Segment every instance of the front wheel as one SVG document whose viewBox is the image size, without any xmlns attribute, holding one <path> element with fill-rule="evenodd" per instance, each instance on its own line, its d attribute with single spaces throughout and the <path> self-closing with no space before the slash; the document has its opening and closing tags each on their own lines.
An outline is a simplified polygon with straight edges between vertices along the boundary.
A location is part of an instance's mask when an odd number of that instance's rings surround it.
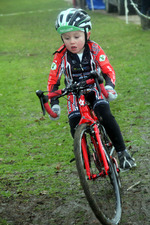
<svg viewBox="0 0 150 225">
<path fill-rule="evenodd" d="M 105 175 L 104 170 L 104 166 L 99 151 L 99 146 L 90 126 L 90 125 L 86 124 L 82 124 L 77 127 L 75 134 L 74 143 L 74 151 L 78 173 L 79 174 L 80 182 L 82 186 L 89 204 L 98 220 L 103 224 L 109 225 L 114 224 L 118 224 L 120 220 L 121 216 L 121 205 L 120 192 L 113 164 L 106 150 L 105 153 L 106 157 L 109 167 L 108 175 Z M 89 174 L 91 175 L 91 179 L 89 179 Z M 84 140 L 84 145 L 82 144 Z M 86 169 L 89 168 L 89 171 Z M 88 156 L 85 158 L 83 157 Z M 85 153 L 86 150 L 86 155 Z"/>
</svg>

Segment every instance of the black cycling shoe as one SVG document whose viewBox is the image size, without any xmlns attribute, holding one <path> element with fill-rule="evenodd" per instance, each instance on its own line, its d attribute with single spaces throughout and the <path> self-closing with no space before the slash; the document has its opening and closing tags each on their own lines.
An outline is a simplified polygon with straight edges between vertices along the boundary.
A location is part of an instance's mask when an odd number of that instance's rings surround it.
<svg viewBox="0 0 150 225">
<path fill-rule="evenodd" d="M 124 171 L 128 170 L 134 167 L 136 167 L 135 159 L 131 157 L 127 150 L 123 151 L 118 153 L 118 157 L 120 164 L 120 169 Z"/>
</svg>

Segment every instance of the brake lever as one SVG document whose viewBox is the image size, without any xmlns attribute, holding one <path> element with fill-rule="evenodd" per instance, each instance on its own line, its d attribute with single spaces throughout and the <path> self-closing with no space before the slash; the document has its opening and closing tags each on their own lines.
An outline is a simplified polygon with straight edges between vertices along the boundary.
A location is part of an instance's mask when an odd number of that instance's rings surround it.
<svg viewBox="0 0 150 225">
<path fill-rule="evenodd" d="M 48 102 L 48 96 L 46 96 L 42 93 L 44 92 L 40 90 L 38 90 L 37 89 L 36 94 L 39 98 L 42 110 L 44 116 L 46 113 L 46 109 L 45 111 L 44 103 Z"/>
</svg>

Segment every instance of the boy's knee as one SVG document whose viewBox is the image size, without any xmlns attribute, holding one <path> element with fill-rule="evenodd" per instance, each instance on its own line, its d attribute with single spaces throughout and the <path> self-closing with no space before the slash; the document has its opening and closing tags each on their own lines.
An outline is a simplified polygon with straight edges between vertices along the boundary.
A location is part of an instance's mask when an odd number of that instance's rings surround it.
<svg viewBox="0 0 150 225">
<path fill-rule="evenodd" d="M 70 114 L 69 114 L 68 118 L 69 116 L 69 122 L 71 134 L 74 139 L 75 129 L 79 123 L 81 118 L 81 115 L 79 111 L 75 111 L 73 112 Z"/>
<path fill-rule="evenodd" d="M 110 107 L 108 102 L 104 100 L 100 100 L 96 103 L 95 104 L 93 108 L 95 113 L 99 120 L 101 118 L 103 122 L 107 123 L 107 121 L 108 123 L 111 118 L 112 120 L 113 115 L 111 113 Z"/>
</svg>

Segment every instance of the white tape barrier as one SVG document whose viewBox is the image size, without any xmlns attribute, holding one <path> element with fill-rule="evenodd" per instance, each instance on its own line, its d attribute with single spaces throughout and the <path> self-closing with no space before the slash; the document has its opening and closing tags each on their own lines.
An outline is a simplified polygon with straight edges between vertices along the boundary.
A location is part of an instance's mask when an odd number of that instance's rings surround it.
<svg viewBox="0 0 150 225">
<path fill-rule="evenodd" d="M 131 0 L 130 0 L 131 4 L 134 8 L 139 16 L 143 17 L 147 19 L 150 19 L 150 17 L 147 16 L 141 13 L 138 8 L 137 8 L 135 3 Z"/>
<path fill-rule="evenodd" d="M 127 6 L 128 4 L 127 5 L 127 0 L 124 0 L 125 11 L 126 23 L 127 25 L 128 23 L 128 15 L 129 11 Z"/>
<path fill-rule="evenodd" d="M 147 19 L 150 19 L 150 17 L 147 16 L 141 13 L 137 7 L 137 5 L 131 0 L 130 0 L 131 4 L 134 8 L 139 16 L 143 17 Z M 128 13 L 129 13 L 127 0 L 124 0 L 125 11 L 126 23 L 127 25 L 128 23 Z"/>
<path fill-rule="evenodd" d="M 91 8 L 93 12 L 94 11 L 94 7 L 93 0 L 90 0 L 91 4 Z"/>
</svg>

